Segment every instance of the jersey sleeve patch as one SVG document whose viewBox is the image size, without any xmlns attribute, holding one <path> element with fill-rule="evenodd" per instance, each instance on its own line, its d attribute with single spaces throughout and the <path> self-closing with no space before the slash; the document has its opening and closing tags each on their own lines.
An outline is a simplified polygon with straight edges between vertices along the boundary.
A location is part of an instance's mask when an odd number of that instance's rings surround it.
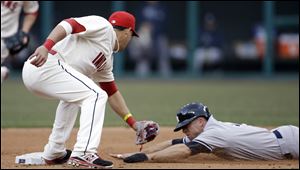
<svg viewBox="0 0 300 170">
<path fill-rule="evenodd" d="M 72 31 L 71 34 L 79 33 L 82 32 L 86 31 L 86 28 L 82 25 L 78 23 L 75 19 L 71 18 L 67 19 L 64 20 L 69 23 L 72 27 Z"/>
<path fill-rule="evenodd" d="M 101 88 L 105 91 L 107 91 L 105 92 L 109 95 L 108 96 L 114 95 L 113 94 L 118 91 L 117 85 L 116 85 L 114 81 L 110 82 L 100 82 L 99 84 Z"/>
</svg>

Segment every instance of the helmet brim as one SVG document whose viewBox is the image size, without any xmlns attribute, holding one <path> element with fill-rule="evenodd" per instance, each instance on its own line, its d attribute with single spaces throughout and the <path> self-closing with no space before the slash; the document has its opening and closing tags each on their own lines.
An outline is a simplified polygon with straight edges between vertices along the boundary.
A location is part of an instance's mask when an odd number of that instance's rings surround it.
<svg viewBox="0 0 300 170">
<path fill-rule="evenodd" d="M 189 119 L 183 121 L 177 124 L 176 129 L 175 127 L 174 132 L 176 132 L 180 130 L 189 124 L 198 117 L 200 116 L 196 116 L 194 117 L 193 117 Z"/>
</svg>

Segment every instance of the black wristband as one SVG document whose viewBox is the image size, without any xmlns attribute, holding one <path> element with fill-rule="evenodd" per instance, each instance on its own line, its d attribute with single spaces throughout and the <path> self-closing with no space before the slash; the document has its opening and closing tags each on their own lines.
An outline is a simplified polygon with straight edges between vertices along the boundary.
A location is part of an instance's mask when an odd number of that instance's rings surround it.
<svg viewBox="0 0 300 170">
<path fill-rule="evenodd" d="M 193 155 L 197 154 L 201 152 L 202 153 L 211 153 L 212 151 L 212 149 L 208 144 L 204 145 L 204 144 L 192 141 L 188 143 L 187 142 L 186 146 L 189 147 L 190 151 L 191 149 L 191 154 Z"/>
<path fill-rule="evenodd" d="M 183 143 L 183 139 L 182 138 L 180 139 L 173 139 L 172 141 L 172 145 L 181 144 Z"/>
<path fill-rule="evenodd" d="M 131 163 L 142 162 L 148 160 L 148 158 L 146 154 L 144 153 L 137 153 L 135 154 L 125 158 L 123 161 L 127 163 Z"/>
</svg>

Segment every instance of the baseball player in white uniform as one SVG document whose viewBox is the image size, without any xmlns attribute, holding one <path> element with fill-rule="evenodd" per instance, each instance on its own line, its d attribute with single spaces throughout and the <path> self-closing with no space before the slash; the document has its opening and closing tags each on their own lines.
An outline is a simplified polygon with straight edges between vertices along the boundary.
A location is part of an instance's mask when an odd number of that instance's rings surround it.
<svg viewBox="0 0 300 170">
<path fill-rule="evenodd" d="M 4 39 L 12 36 L 16 34 L 19 30 L 19 24 L 20 16 L 23 9 L 25 15 L 23 23 L 21 29 L 24 33 L 28 33 L 35 22 L 37 17 L 39 6 L 38 2 L 36 1 L 1 1 L 1 85 L 3 81 L 8 75 L 9 70 L 7 67 L 3 66 L 2 65 L 6 58 L 10 55 L 9 51 L 6 46 Z M 29 39 L 25 39 L 25 43 L 30 40 Z"/>
<path fill-rule="evenodd" d="M 35 52 L 29 57 L 24 66 L 22 75 L 25 86 L 31 91 L 36 94 L 49 98 L 59 99 L 60 102 L 57 108 L 55 120 L 52 131 L 48 143 L 45 147 L 43 157 L 47 164 L 60 164 L 68 161 L 68 164 L 75 166 L 82 166 L 94 168 L 109 168 L 113 167 L 113 163 L 102 159 L 97 155 L 97 150 L 100 142 L 104 118 L 106 102 L 108 101 L 113 110 L 131 126 L 135 131 L 137 123 L 130 112 L 125 102 L 114 81 L 113 68 L 113 53 L 124 50 L 133 36 L 138 36 L 135 31 L 135 17 L 130 13 L 123 11 L 116 11 L 109 17 L 109 21 L 102 17 L 98 16 L 88 16 L 66 19 L 60 22 L 52 31 L 43 45 L 37 48 Z M 77 116 L 79 109 L 81 109 L 80 124 L 76 143 L 72 152 L 65 149 L 65 142 L 69 137 Z"/>
<path fill-rule="evenodd" d="M 220 157 L 231 160 L 237 159 L 252 160 L 271 160 L 294 159 L 299 159 L 299 128 L 291 125 L 287 126 L 283 126 L 270 130 L 263 128 L 242 124 L 217 121 L 209 112 L 208 107 L 200 103 L 191 103 L 182 107 L 177 114 L 177 119 L 178 123 L 174 131 L 178 131 L 181 129 L 186 136 L 183 138 L 166 141 L 150 148 L 145 148 L 144 152 L 121 154 L 111 154 L 111 156 L 121 159 L 128 163 L 140 162 L 150 160 L 156 162 L 160 162 L 186 158 L 199 153 L 212 153 Z"/>
</svg>

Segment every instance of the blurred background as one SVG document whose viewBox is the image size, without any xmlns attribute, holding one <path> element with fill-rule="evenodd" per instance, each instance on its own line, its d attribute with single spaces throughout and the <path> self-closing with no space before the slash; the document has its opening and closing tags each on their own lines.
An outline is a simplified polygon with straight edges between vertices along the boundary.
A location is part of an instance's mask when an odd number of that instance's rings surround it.
<svg viewBox="0 0 300 170">
<path fill-rule="evenodd" d="M 259 125 L 273 125 L 290 124 L 299 125 L 299 1 L 225 1 L 128 1 L 75 1 L 71 3 L 67 1 L 39 1 L 40 9 L 38 19 L 31 32 L 31 42 L 28 49 L 22 51 L 18 56 L 6 60 L 5 65 L 11 69 L 10 78 L 1 85 L 1 127 L 52 126 L 57 101 L 41 100 L 26 90 L 21 79 L 21 72 L 23 63 L 27 58 L 45 39 L 53 28 L 63 19 L 88 15 L 98 15 L 108 18 L 113 11 L 120 10 L 125 10 L 135 15 L 137 22 L 136 28 L 140 36 L 132 40 L 126 51 L 115 55 L 114 73 L 119 86 L 132 112 L 136 114 L 138 119 L 153 119 L 166 125 L 175 125 L 175 114 L 178 108 L 187 102 L 199 101 L 211 106 L 210 110 L 219 115 L 220 120 L 244 122 Z M 122 121 L 108 108 L 105 125 L 120 125 Z"/>
</svg>

